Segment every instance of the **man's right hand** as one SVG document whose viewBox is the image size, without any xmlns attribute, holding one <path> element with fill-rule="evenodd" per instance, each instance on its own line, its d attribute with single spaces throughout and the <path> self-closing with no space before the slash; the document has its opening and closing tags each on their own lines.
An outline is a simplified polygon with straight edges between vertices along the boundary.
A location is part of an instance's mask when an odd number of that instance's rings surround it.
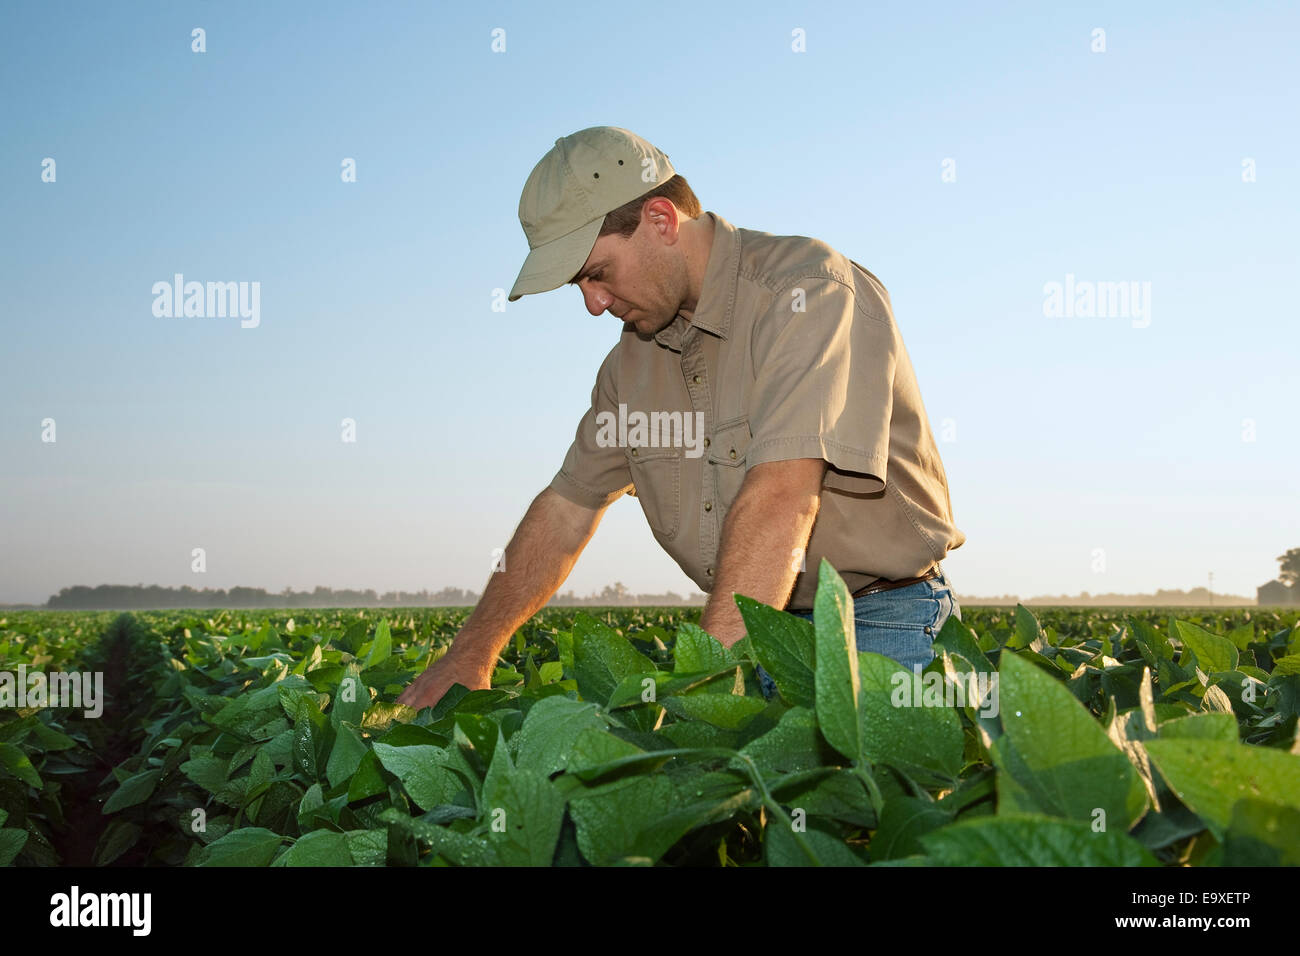
<svg viewBox="0 0 1300 956">
<path fill-rule="evenodd" d="M 490 689 L 494 662 L 485 662 L 468 654 L 457 653 L 454 646 L 417 677 L 410 684 L 397 699 L 398 703 L 405 704 L 417 710 L 436 705 L 454 684 L 461 684 L 471 690 Z"/>
</svg>

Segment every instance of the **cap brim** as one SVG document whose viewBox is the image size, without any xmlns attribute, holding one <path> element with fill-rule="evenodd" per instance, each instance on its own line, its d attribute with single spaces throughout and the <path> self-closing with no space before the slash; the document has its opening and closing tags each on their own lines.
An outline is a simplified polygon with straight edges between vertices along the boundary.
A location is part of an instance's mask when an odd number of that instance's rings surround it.
<svg viewBox="0 0 1300 956">
<path fill-rule="evenodd" d="M 597 240 L 603 221 L 601 217 L 567 234 L 535 248 L 530 251 L 508 296 L 508 301 L 514 301 L 524 295 L 550 291 L 567 283 L 582 268 Z"/>
</svg>

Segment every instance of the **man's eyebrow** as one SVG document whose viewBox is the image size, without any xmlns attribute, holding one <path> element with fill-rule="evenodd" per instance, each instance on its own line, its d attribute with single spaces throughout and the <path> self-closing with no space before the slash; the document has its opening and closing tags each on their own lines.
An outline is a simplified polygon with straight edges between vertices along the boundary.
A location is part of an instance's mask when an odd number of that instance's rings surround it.
<svg viewBox="0 0 1300 956">
<path fill-rule="evenodd" d="M 602 267 L 607 263 L 607 259 L 600 259 L 591 265 L 580 270 L 567 284 L 575 284 L 583 277 L 587 274 L 596 270 Z"/>
</svg>

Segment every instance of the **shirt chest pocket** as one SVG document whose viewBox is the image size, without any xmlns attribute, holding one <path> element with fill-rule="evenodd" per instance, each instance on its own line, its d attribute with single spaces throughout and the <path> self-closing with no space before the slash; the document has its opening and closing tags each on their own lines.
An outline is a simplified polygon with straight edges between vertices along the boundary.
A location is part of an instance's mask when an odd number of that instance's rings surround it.
<svg viewBox="0 0 1300 956">
<path fill-rule="evenodd" d="M 718 500 L 717 506 L 724 510 L 730 507 L 739 491 L 746 472 L 746 458 L 751 436 L 747 416 L 719 424 L 709 440 L 708 461 L 715 481 Z"/>
<path fill-rule="evenodd" d="M 638 499 L 652 531 L 662 539 L 672 539 L 678 531 L 681 506 L 681 450 L 676 448 L 630 447 L 625 449 L 629 469 L 634 486 L 633 493 Z"/>
</svg>

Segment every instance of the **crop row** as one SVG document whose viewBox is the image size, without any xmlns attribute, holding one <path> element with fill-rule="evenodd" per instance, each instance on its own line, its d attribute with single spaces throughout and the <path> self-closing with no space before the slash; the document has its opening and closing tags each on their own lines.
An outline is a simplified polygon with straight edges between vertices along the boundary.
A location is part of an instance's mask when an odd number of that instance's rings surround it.
<svg viewBox="0 0 1300 956">
<path fill-rule="evenodd" d="M 822 564 L 813 623 L 737 596 L 749 636 L 727 649 L 698 627 L 698 609 L 546 610 L 519 631 L 503 653 L 490 690 L 455 688 L 434 707 L 415 712 L 394 702 L 411 678 L 444 652 L 466 611 L 144 612 L 134 615 L 12 615 L 0 624 L 0 665 L 113 667 L 111 708 L 97 721 L 48 708 L 0 715 L 0 862 L 51 864 L 90 832 L 94 845 L 78 851 L 100 865 L 937 865 L 970 864 L 1227 865 L 1300 863 L 1300 635 L 1294 613 L 1210 610 L 1162 620 L 1160 612 L 968 608 L 936 635 L 936 660 L 918 675 L 853 646 L 850 599 L 837 573 Z M 779 694 L 769 701 L 758 692 L 754 663 L 773 675 Z"/>
</svg>

